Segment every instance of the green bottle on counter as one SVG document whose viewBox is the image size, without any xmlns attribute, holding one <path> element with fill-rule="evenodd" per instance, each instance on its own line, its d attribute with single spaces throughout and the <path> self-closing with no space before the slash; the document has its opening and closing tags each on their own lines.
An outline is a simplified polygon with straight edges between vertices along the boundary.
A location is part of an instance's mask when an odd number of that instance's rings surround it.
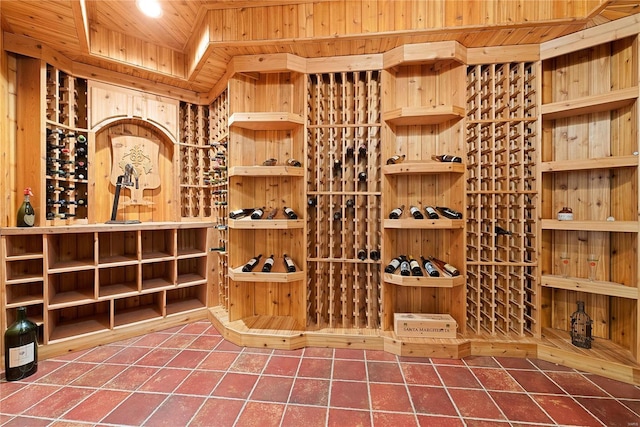
<svg viewBox="0 0 640 427">
<path fill-rule="evenodd" d="M 17 227 L 30 227 L 34 226 L 35 222 L 35 212 L 33 207 L 30 202 L 30 196 L 34 196 L 31 189 L 32 188 L 28 187 L 24 189 L 24 198 L 23 202 L 18 211 L 17 216 Z"/>
<path fill-rule="evenodd" d="M 17 310 L 17 320 L 4 332 L 5 362 L 5 373 L 7 381 L 15 381 L 23 379 L 37 372 L 37 325 L 26 318 L 26 307 L 19 307 Z"/>
</svg>

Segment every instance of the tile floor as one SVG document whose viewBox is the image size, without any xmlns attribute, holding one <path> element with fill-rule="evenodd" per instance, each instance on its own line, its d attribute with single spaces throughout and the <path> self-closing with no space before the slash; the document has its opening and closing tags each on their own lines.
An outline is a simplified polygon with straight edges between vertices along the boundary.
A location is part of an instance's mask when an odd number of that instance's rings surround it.
<svg viewBox="0 0 640 427">
<path fill-rule="evenodd" d="M 553 426 L 640 426 L 640 388 L 538 360 L 492 357 L 471 357 L 460 360 L 397 357 L 381 351 L 315 348 L 294 351 L 242 348 L 224 340 L 208 321 L 202 321 L 74 353 L 40 362 L 37 374 L 19 382 L 0 381 L 0 426 L 80 426 L 84 425 L 183 426 L 394 426 Z"/>
</svg>

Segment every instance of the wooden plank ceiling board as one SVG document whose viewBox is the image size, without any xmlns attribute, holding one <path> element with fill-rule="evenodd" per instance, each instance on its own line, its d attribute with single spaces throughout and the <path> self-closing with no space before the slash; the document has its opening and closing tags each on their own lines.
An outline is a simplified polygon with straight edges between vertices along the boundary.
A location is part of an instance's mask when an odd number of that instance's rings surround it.
<svg viewBox="0 0 640 427">
<path fill-rule="evenodd" d="M 122 74 L 125 81 L 130 76 L 202 94 L 210 93 L 226 72 L 226 66 L 233 56 L 278 53 L 291 53 L 305 58 L 382 53 L 402 44 L 455 40 L 469 48 L 540 43 L 593 26 L 640 13 L 640 0 L 577 0 L 513 1 L 487 0 L 480 2 L 473 0 L 326 0 L 219 0 L 161 1 L 164 11 L 163 16 L 156 20 L 142 16 L 132 0 L 2 0 L 0 4 L 0 20 L 3 32 L 30 39 L 33 46 L 43 44 L 78 64 Z M 5 42 L 5 50 L 18 52 L 29 41 L 16 44 Z"/>
</svg>

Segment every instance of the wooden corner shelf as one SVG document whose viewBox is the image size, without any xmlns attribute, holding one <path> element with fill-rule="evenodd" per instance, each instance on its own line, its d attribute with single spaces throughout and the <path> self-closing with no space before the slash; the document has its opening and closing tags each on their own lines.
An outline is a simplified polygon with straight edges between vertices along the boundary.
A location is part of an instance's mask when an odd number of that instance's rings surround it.
<svg viewBox="0 0 640 427">
<path fill-rule="evenodd" d="M 453 220 L 445 218 L 435 219 L 427 219 L 402 218 L 400 219 L 384 219 L 383 224 L 383 228 L 388 229 L 463 229 L 465 226 L 465 219 Z"/>
<path fill-rule="evenodd" d="M 399 126 L 412 125 L 431 125 L 440 124 L 448 121 L 461 119 L 465 114 L 465 107 L 449 105 L 439 105 L 437 106 L 401 107 L 383 112 L 383 120 L 390 124 Z"/>
<path fill-rule="evenodd" d="M 455 41 L 443 41 L 440 42 L 409 44 L 400 46 L 383 53 L 383 68 L 387 69 L 392 67 L 417 64 L 433 64 L 437 63 L 441 64 L 448 61 L 455 61 L 461 64 L 465 63 L 467 59 L 467 52 L 464 46 Z"/>
<path fill-rule="evenodd" d="M 461 163 L 455 163 L 432 161 L 406 161 L 399 164 L 382 166 L 382 173 L 386 175 L 399 175 L 422 174 L 458 173 L 460 174 L 464 174 L 466 170 L 466 165 Z"/>
<path fill-rule="evenodd" d="M 582 170 L 605 169 L 628 167 L 639 167 L 639 159 L 638 155 L 629 155 L 627 156 L 614 156 L 588 159 L 566 160 L 542 162 L 540 168 L 542 173 L 549 172 L 562 172 Z"/>
<path fill-rule="evenodd" d="M 541 107 L 542 118 L 546 120 L 552 120 L 581 115 L 601 112 L 615 110 L 631 104 L 636 101 L 639 95 L 639 90 L 637 86 L 616 90 L 609 92 L 596 95 L 592 95 L 574 99 L 544 104 Z"/>
<path fill-rule="evenodd" d="M 229 219 L 228 224 L 230 229 L 303 229 L 305 224 L 305 219 L 287 220 L 289 219 L 280 219 L 268 220 L 264 219 L 254 220 L 250 218 L 244 218 L 240 219 Z"/>
<path fill-rule="evenodd" d="M 385 282 L 400 286 L 413 287 L 444 288 L 452 288 L 465 285 L 465 279 L 464 275 L 454 276 L 456 277 L 446 276 L 437 277 L 425 276 L 401 276 L 403 275 L 385 273 L 384 278 Z"/>
<path fill-rule="evenodd" d="M 282 166 L 234 166 L 229 169 L 229 177 L 236 177 L 240 176 L 253 177 L 276 177 L 280 176 L 303 177 L 304 175 L 304 168 L 300 167 Z"/>
<path fill-rule="evenodd" d="M 562 221 L 551 219 L 541 219 L 541 228 L 544 230 L 564 230 L 613 232 L 619 232 L 636 233 L 640 231 L 639 221 L 608 221 L 604 220 L 600 221 L 594 220 L 580 220 Z"/>
<path fill-rule="evenodd" d="M 590 281 L 586 279 L 573 277 L 565 277 L 554 275 L 543 275 L 541 278 L 541 286 L 557 289 L 562 289 L 601 295 L 611 296 L 637 300 L 639 295 L 638 288 L 623 285 L 619 283 L 606 281 Z"/>
<path fill-rule="evenodd" d="M 305 121 L 303 116 L 288 112 L 243 112 L 241 113 L 233 113 L 229 118 L 229 127 L 237 127 L 250 130 L 290 130 L 303 125 Z"/>
<path fill-rule="evenodd" d="M 298 271 L 291 273 L 289 273 L 274 271 L 267 273 L 258 271 L 246 272 L 242 272 L 242 267 L 235 268 L 229 268 L 229 278 L 235 281 L 242 282 L 264 282 L 287 283 L 304 280 L 305 276 L 305 271 Z"/>
</svg>

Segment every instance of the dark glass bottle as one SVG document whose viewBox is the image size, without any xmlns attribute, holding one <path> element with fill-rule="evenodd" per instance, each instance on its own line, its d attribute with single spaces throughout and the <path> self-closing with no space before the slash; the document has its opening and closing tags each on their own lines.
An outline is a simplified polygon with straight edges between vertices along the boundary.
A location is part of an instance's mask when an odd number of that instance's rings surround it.
<svg viewBox="0 0 640 427">
<path fill-rule="evenodd" d="M 410 212 L 415 219 L 424 219 L 424 217 L 419 208 L 415 206 L 411 206 L 410 208 Z"/>
<path fill-rule="evenodd" d="M 229 217 L 232 219 L 239 219 L 247 216 L 251 214 L 254 210 L 255 209 L 251 209 L 243 208 L 245 209 L 240 209 L 234 210 L 229 213 Z"/>
<path fill-rule="evenodd" d="M 355 200 L 353 199 L 348 199 L 346 202 L 346 207 L 349 208 L 353 208 L 355 205 Z"/>
<path fill-rule="evenodd" d="M 424 256 L 421 256 L 421 260 L 425 269 L 425 270 L 429 276 L 434 277 L 439 277 L 440 275 L 439 271 L 438 271 L 430 261 L 424 258 Z"/>
<path fill-rule="evenodd" d="M 357 254 L 357 258 L 363 261 L 366 260 L 367 256 L 367 251 L 363 249 L 359 249 Z"/>
<path fill-rule="evenodd" d="M 298 219 L 298 216 L 294 210 L 290 208 L 285 206 L 283 209 L 283 211 L 288 218 L 293 220 L 294 219 Z"/>
<path fill-rule="evenodd" d="M 339 210 L 335 212 L 334 211 L 333 218 L 336 221 L 338 221 L 342 219 L 342 214 L 340 210 Z"/>
<path fill-rule="evenodd" d="M 250 216 L 251 219 L 257 220 L 262 218 L 264 214 L 264 210 L 262 208 L 258 208 L 254 210 L 253 211 Z"/>
<path fill-rule="evenodd" d="M 358 181 L 361 182 L 366 182 L 367 180 L 367 173 L 363 171 L 358 174 Z"/>
<path fill-rule="evenodd" d="M 438 219 L 439 217 L 438 213 L 436 211 L 433 207 L 429 206 L 425 206 L 425 211 L 427 215 L 430 219 Z"/>
<path fill-rule="evenodd" d="M 436 206 L 436 208 L 441 214 L 447 218 L 452 219 L 462 219 L 463 217 L 462 213 L 453 209 L 446 207 L 444 207 Z"/>
<path fill-rule="evenodd" d="M 409 260 L 404 256 L 402 256 L 401 259 L 400 268 L 400 272 L 401 276 L 410 276 L 411 274 L 411 268 Z"/>
<path fill-rule="evenodd" d="M 380 253 L 379 249 L 375 249 L 370 252 L 369 257 L 371 260 L 376 261 L 380 260 Z"/>
<path fill-rule="evenodd" d="M 286 164 L 289 166 L 296 167 L 300 167 L 302 166 L 301 162 L 295 159 L 291 158 L 287 160 Z"/>
<path fill-rule="evenodd" d="M 389 217 L 391 219 L 399 219 L 402 214 L 404 209 L 404 205 L 401 205 L 401 206 L 394 209 L 390 212 Z"/>
<path fill-rule="evenodd" d="M 317 206 L 317 198 L 315 197 L 309 197 L 307 201 L 308 208 L 309 207 L 313 207 Z"/>
<path fill-rule="evenodd" d="M 274 256 L 272 253 L 265 261 L 265 262 L 262 268 L 262 272 L 270 272 L 273 266 L 274 260 Z"/>
<path fill-rule="evenodd" d="M 361 142 L 358 146 L 358 154 L 360 158 L 366 158 L 367 152 L 367 145 L 363 142 Z"/>
<path fill-rule="evenodd" d="M 286 254 L 284 254 L 283 257 L 284 264 L 287 272 L 290 273 L 294 272 L 296 271 L 296 267 L 291 258 Z"/>
<path fill-rule="evenodd" d="M 385 268 L 385 273 L 393 273 L 397 270 L 401 263 L 401 261 L 400 257 L 396 257 L 398 258 L 393 258 L 390 262 Z"/>
<path fill-rule="evenodd" d="M 445 154 L 443 155 L 433 155 L 431 159 L 436 160 L 442 162 L 463 163 L 461 157 Z"/>
<path fill-rule="evenodd" d="M 410 256 L 409 259 L 410 266 L 411 272 L 413 276 L 423 276 L 423 273 L 421 268 L 420 265 L 417 260 Z"/>
<path fill-rule="evenodd" d="M 406 155 L 402 154 L 404 155 L 395 155 L 388 159 L 387 159 L 386 163 L 387 165 L 396 164 L 403 162 L 406 157 Z"/>
<path fill-rule="evenodd" d="M 35 223 L 35 211 L 33 207 L 30 202 L 30 198 L 33 194 L 30 187 L 26 187 L 23 192 L 24 196 L 23 202 L 19 209 L 17 213 L 17 227 L 33 227 Z"/>
<path fill-rule="evenodd" d="M 253 270 L 253 269 L 258 263 L 262 255 L 263 254 L 260 254 L 252 258 L 242 267 L 242 271 L 245 272 L 249 272 Z"/>
<path fill-rule="evenodd" d="M 496 235 L 512 235 L 512 232 L 503 228 L 499 226 L 495 226 L 494 230 L 495 230 Z"/>
<path fill-rule="evenodd" d="M 460 274 L 458 269 L 450 264 L 443 261 L 434 257 L 430 256 L 429 259 L 432 263 L 436 264 L 436 266 L 449 275 L 454 277 L 459 275 Z"/>
<path fill-rule="evenodd" d="M 4 332 L 5 362 L 5 373 L 7 381 L 17 381 L 36 373 L 37 369 L 37 325 L 26 318 L 26 307 L 19 307 L 17 310 L 17 320 Z"/>
</svg>

